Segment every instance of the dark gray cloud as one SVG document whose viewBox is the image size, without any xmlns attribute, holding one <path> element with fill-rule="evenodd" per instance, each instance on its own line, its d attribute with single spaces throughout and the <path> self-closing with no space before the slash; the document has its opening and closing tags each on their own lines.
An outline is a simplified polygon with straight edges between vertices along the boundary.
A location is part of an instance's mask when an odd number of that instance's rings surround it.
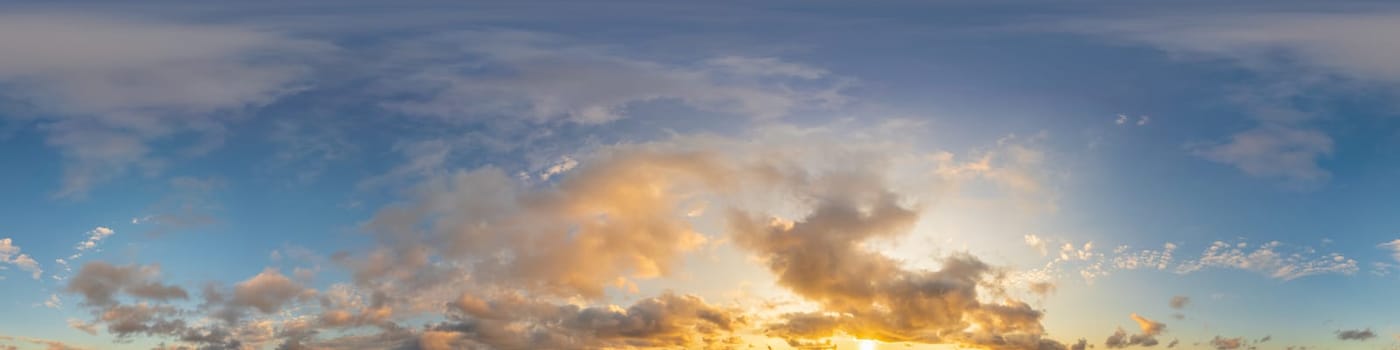
<svg viewBox="0 0 1400 350">
<path fill-rule="evenodd" d="M 1376 334 L 1369 328 L 1368 329 L 1344 330 L 1340 330 L 1336 331 L 1337 339 L 1344 340 L 1365 341 L 1376 337 Z"/>
</svg>

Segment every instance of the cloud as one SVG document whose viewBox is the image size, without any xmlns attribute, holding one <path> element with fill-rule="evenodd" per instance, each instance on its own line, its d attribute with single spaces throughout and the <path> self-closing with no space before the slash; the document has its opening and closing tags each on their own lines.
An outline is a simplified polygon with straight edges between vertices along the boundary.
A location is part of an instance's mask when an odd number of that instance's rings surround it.
<svg viewBox="0 0 1400 350">
<path fill-rule="evenodd" d="M 165 285 L 158 281 L 159 267 L 154 265 L 141 266 L 137 265 L 114 266 L 104 262 L 91 262 L 84 265 L 65 287 L 65 291 L 82 295 L 86 303 L 96 306 L 114 305 L 121 293 L 140 299 L 159 301 L 167 301 L 177 299 L 187 299 L 188 295 L 185 290 L 177 286 Z"/>
<path fill-rule="evenodd" d="M 1039 295 L 1043 297 L 1054 293 L 1056 289 L 1056 285 L 1054 283 L 1044 282 L 1037 282 L 1029 284 L 1029 290 L 1034 294 Z"/>
<path fill-rule="evenodd" d="M 1189 304 L 1191 300 L 1189 297 L 1185 296 L 1177 295 L 1179 296 L 1174 296 L 1170 299 L 1169 304 L 1171 308 L 1179 310 L 1185 308 Z"/>
<path fill-rule="evenodd" d="M 1157 16 L 1127 20 L 1083 21 L 1064 25 L 1061 29 L 1158 47 L 1180 58 L 1195 59 L 1222 59 L 1255 72 L 1271 82 L 1244 87 L 1230 98 L 1250 111 L 1259 124 L 1253 128 L 1233 134 L 1227 142 L 1195 148 L 1193 152 L 1209 160 L 1231 165 L 1252 176 L 1279 179 L 1296 186 L 1313 186 L 1329 179 L 1330 173 L 1319 165 L 1320 160 L 1330 156 L 1335 148 L 1332 137 L 1308 124 L 1318 116 L 1298 100 L 1318 99 L 1319 91 L 1347 89 L 1347 83 L 1376 84 L 1393 87 L 1400 82 L 1400 71 L 1387 64 L 1400 54 L 1400 45 L 1370 34 L 1384 31 L 1395 26 L 1393 21 L 1400 15 L 1392 11 L 1375 12 L 1295 13 L 1266 13 L 1177 16 Z M 1300 30 L 1309 27 L 1326 28 L 1314 31 Z"/>
<path fill-rule="evenodd" d="M 91 348 L 76 346 L 60 341 L 30 337 L 16 337 L 5 335 L 0 335 L 0 341 L 11 342 L 23 342 L 42 346 L 47 350 L 87 350 Z M 0 344 L 0 349 L 9 350 L 18 350 L 19 347 L 12 345 L 6 345 Z"/>
<path fill-rule="evenodd" d="M 1109 348 L 1123 348 L 1131 346 L 1138 346 L 1151 347 L 1159 344 L 1159 342 L 1155 337 L 1163 332 L 1166 327 L 1164 323 L 1157 322 L 1132 312 L 1129 317 L 1139 325 L 1140 333 L 1136 334 L 1130 335 L 1121 328 L 1116 329 L 1114 333 L 1107 338 L 1104 345 Z"/>
<path fill-rule="evenodd" d="M 1400 238 L 1389 242 L 1381 243 L 1378 247 L 1390 250 L 1392 253 L 1392 257 L 1398 262 L 1400 262 Z"/>
<path fill-rule="evenodd" d="M 1123 114 L 1118 114 L 1114 121 L 1114 125 L 1123 126 L 1129 125 L 1131 119 L 1133 119 L 1128 116 Z M 1141 127 L 1146 125 L 1150 123 L 1151 118 L 1146 115 L 1142 115 L 1137 118 L 1136 122 L 1132 122 L 1131 124 Z"/>
<path fill-rule="evenodd" d="M 468 343 L 481 344 L 494 348 L 544 348 L 567 349 L 622 348 L 663 348 L 692 346 L 699 344 L 711 347 L 732 343 L 737 340 L 730 335 L 748 322 L 737 310 L 714 306 L 695 296 L 666 293 L 659 296 L 641 300 L 626 308 L 611 306 L 581 307 L 565 304 L 556 304 L 529 299 L 520 295 L 506 294 L 484 299 L 467 293 L 449 305 L 452 320 L 432 327 L 434 332 L 449 332 Z M 533 325 L 529 328 L 520 328 L 520 324 Z"/>
<path fill-rule="evenodd" d="M 1126 20 L 1090 21 L 1070 24 L 1075 30 L 1150 44 L 1179 54 L 1227 58 L 1243 66 L 1263 71 L 1275 72 L 1300 68 L 1340 75 L 1359 80 L 1400 81 L 1400 69 L 1388 64 L 1400 55 L 1400 44 L 1370 34 L 1397 30 L 1396 20 L 1400 15 L 1391 11 L 1376 12 L 1288 13 L 1253 13 L 1248 16 L 1225 13 L 1213 15 L 1164 16 Z"/>
<path fill-rule="evenodd" d="M 249 279 L 235 284 L 231 305 L 252 307 L 263 313 L 273 313 L 281 309 L 283 305 L 294 300 L 309 298 L 315 295 L 315 290 L 306 288 L 286 277 L 276 270 L 269 268 Z"/>
<path fill-rule="evenodd" d="M 221 208 L 215 199 L 217 193 L 227 185 L 223 179 L 215 177 L 203 178 L 180 176 L 169 179 L 169 192 L 144 210 L 148 214 L 132 219 L 131 224 L 149 225 L 146 235 L 158 236 L 173 232 L 212 225 L 218 222 L 216 214 Z"/>
<path fill-rule="evenodd" d="M 1336 253 L 1315 257 L 1309 255 L 1315 251 L 1308 247 L 1292 252 L 1280 251 L 1283 245 L 1275 240 L 1259 246 L 1250 252 L 1246 252 L 1247 244 L 1242 242 L 1234 244 L 1216 241 L 1198 259 L 1181 263 L 1176 269 L 1176 273 L 1190 273 L 1206 268 L 1233 268 L 1264 273 L 1273 278 L 1291 280 L 1312 275 L 1333 273 L 1338 274 L 1351 275 L 1359 270 L 1356 261 Z"/>
<path fill-rule="evenodd" d="M 1151 320 L 1145 317 L 1143 317 L 1135 313 L 1130 314 L 1130 316 L 1135 322 L 1139 324 L 1142 334 L 1150 335 L 1153 336 L 1158 335 L 1165 330 L 1165 324 Z"/>
<path fill-rule="evenodd" d="M 496 167 L 449 171 L 445 162 L 428 161 L 405 178 L 419 181 L 400 201 L 383 206 L 363 227 L 377 243 L 362 251 L 338 253 L 330 259 L 349 269 L 352 280 L 317 290 L 272 267 L 233 285 L 209 283 L 192 300 L 184 288 L 159 281 L 157 266 L 86 263 L 66 288 L 93 317 L 73 324 L 80 329 L 102 329 L 119 339 L 143 337 L 173 342 L 170 347 L 209 348 L 278 347 L 285 348 L 547 348 L 551 349 L 725 347 L 744 337 L 773 337 L 799 344 L 842 333 L 883 340 L 960 344 L 998 349 L 1066 349 L 1046 336 L 1041 323 L 1046 313 L 1010 295 L 1005 272 L 965 252 L 947 255 L 936 268 L 914 268 L 865 246 L 905 236 L 947 182 L 965 178 L 929 175 L 949 166 L 948 160 L 871 130 L 776 127 L 743 138 L 695 135 L 648 143 L 612 145 L 569 157 L 575 162 L 546 181 L 527 181 Z M 689 293 L 650 292 L 647 279 L 674 278 L 693 253 L 722 245 L 758 260 L 803 307 L 789 310 L 712 303 Z M 975 171 L 994 174 L 1021 162 L 988 162 Z M 849 142 L 811 142 L 839 135 Z M 700 203 L 711 209 L 697 213 Z"/>
<path fill-rule="evenodd" d="M 1219 336 L 1216 336 L 1210 340 L 1209 344 L 1218 350 L 1229 350 L 1240 349 L 1245 343 L 1242 337 L 1230 338 L 1223 338 Z"/>
<path fill-rule="evenodd" d="M 1064 348 L 1061 344 L 1042 338 L 1042 312 L 1010 297 L 999 303 L 984 303 L 978 300 L 979 284 L 987 283 L 993 268 L 972 256 L 959 253 L 944 259 L 939 270 L 908 269 L 890 257 L 862 248 L 869 241 L 890 239 L 907 233 L 919 216 L 918 204 L 904 205 L 904 198 L 889 189 L 877 173 L 852 170 L 819 174 L 795 173 L 776 185 L 786 187 L 810 206 L 809 212 L 797 220 L 736 210 L 730 212 L 728 220 L 736 245 L 758 257 L 777 277 L 778 285 L 819 306 L 819 311 L 788 313 L 779 322 L 766 326 L 769 335 L 787 339 L 794 344 L 845 334 L 863 339 L 933 343 L 961 343 L 1008 349 Z M 846 169 L 873 169 L 856 165 Z"/>
<path fill-rule="evenodd" d="M 549 183 L 522 181 L 495 167 L 430 173 L 407 200 L 383 208 L 365 226 L 382 245 L 362 256 L 344 255 L 336 259 L 354 270 L 357 288 L 384 294 L 404 315 L 441 307 L 433 301 L 465 289 L 481 291 L 455 301 L 464 318 L 429 329 L 462 333 L 453 342 L 545 347 L 555 333 L 575 334 L 561 339 L 586 339 L 614 333 L 635 344 L 709 343 L 728 338 L 730 331 L 707 317 L 683 316 L 685 336 L 647 333 L 642 330 L 551 329 L 563 317 L 555 311 L 571 301 L 600 302 L 611 288 L 633 294 L 636 281 L 670 276 L 685 255 L 716 240 L 726 240 L 763 262 L 777 277 L 780 286 L 812 304 L 813 309 L 795 311 L 755 325 L 768 335 L 799 343 L 842 333 L 884 340 L 934 343 L 951 342 L 1005 349 L 1064 348 L 1043 335 L 1043 312 L 1004 294 L 999 271 L 967 253 L 948 256 L 939 270 L 909 269 L 890 257 L 861 248 L 864 243 L 901 237 L 918 217 L 925 191 L 949 177 L 910 179 L 913 192 L 895 191 L 894 176 L 884 170 L 899 165 L 925 175 L 947 167 L 946 159 L 892 145 L 888 140 L 814 144 L 807 140 L 830 130 L 780 129 L 748 140 L 709 136 L 680 136 L 667 141 L 610 146 L 574 158 L 578 164 Z M 635 319 L 646 305 L 701 305 L 664 295 L 629 307 L 626 314 L 594 306 L 582 308 L 611 319 Z M 721 238 L 700 233 L 693 225 L 695 202 L 709 203 L 712 210 L 698 216 L 721 217 L 728 223 Z M 349 307 L 321 314 L 326 324 L 356 324 L 364 308 Z M 519 320 L 494 324 L 530 324 L 542 334 L 527 336 L 522 329 L 492 326 L 492 319 Z M 1000 164 L 986 163 L 978 172 L 998 172 Z M 676 311 L 713 309 L 688 306 Z"/>
<path fill-rule="evenodd" d="M 1332 154 L 1334 147 L 1333 138 L 1318 130 L 1276 125 L 1263 125 L 1258 127 L 1232 135 L 1230 141 L 1220 144 L 1199 146 L 1193 149 L 1194 153 L 1209 160 L 1233 166 L 1248 175 L 1265 178 L 1276 178 L 1299 183 L 1309 183 L 1327 180 L 1331 173 L 1317 165 L 1319 160 Z"/>
<path fill-rule="evenodd" d="M 293 337 L 298 335 L 301 318 L 243 317 L 242 308 L 251 308 L 267 314 L 276 311 L 290 300 L 309 297 L 310 291 L 288 281 L 274 270 L 268 270 L 234 286 L 231 298 L 212 285 L 202 295 L 203 299 L 195 308 L 175 301 L 191 299 L 183 287 L 166 284 L 159 280 L 159 267 L 135 265 L 116 266 L 103 262 L 92 262 L 83 266 L 69 282 L 65 290 L 83 296 L 82 305 L 93 314 L 91 320 L 69 320 L 70 327 L 93 334 L 100 327 L 120 340 L 141 336 L 178 341 L 174 348 L 225 349 L 242 349 L 245 345 L 257 348 L 280 337 Z"/>
<path fill-rule="evenodd" d="M 90 335 L 96 335 L 97 331 L 96 325 L 91 323 L 86 322 L 78 319 L 68 319 L 67 322 L 70 327 L 74 329 L 79 330 Z"/>
<path fill-rule="evenodd" d="M 443 239 L 433 250 L 445 257 L 471 264 L 475 279 L 561 296 L 602 297 L 604 288 L 622 279 L 649 278 L 668 274 L 683 253 L 698 247 L 707 239 L 693 230 L 684 215 L 684 190 L 702 183 L 719 187 L 726 179 L 725 167 L 703 152 L 660 152 L 620 149 L 614 154 L 578 168 L 554 187 L 533 189 L 525 188 L 502 170 L 491 168 L 456 173 L 430 181 L 420 190 L 417 203 L 391 206 L 380 211 L 367 226 L 388 242 L 400 242 L 394 250 L 381 249 L 357 266 L 357 278 L 363 281 L 383 277 L 407 278 L 421 271 L 428 248 L 410 240 L 418 222 L 429 220 L 434 235 Z M 637 189 L 655 189 L 642 193 Z"/>
<path fill-rule="evenodd" d="M 88 250 L 96 247 L 97 242 L 115 233 L 114 231 L 106 227 L 98 227 L 88 232 L 89 235 L 87 239 L 79 244 L 76 248 L 77 250 L 82 251 Z"/>
<path fill-rule="evenodd" d="M 1371 329 L 1365 329 L 1363 330 L 1357 329 L 1355 330 L 1339 330 L 1336 332 L 1338 340 L 1346 340 L 1365 341 L 1376 337 L 1376 335 Z"/>
<path fill-rule="evenodd" d="M 77 244 L 75 248 L 78 251 L 66 259 L 71 262 L 81 256 L 85 252 L 92 249 L 95 249 L 100 241 L 116 233 L 110 228 L 99 226 L 88 232 L 87 231 L 88 236 L 85 240 Z"/>
<path fill-rule="evenodd" d="M 386 83 L 387 89 L 408 91 L 422 97 L 417 100 L 387 103 L 384 107 L 409 114 L 431 116 L 451 120 L 487 120 L 504 116 L 520 118 L 538 123 L 560 120 L 585 124 L 600 124 L 624 118 L 629 107 L 649 101 L 675 101 L 696 109 L 761 118 L 779 117 L 801 109 L 842 104 L 846 98 L 826 71 L 769 57 L 749 57 L 727 56 L 696 63 L 665 63 L 622 56 L 605 49 L 574 44 L 558 37 L 535 33 L 503 31 L 487 31 L 443 35 L 406 44 L 396 49 L 400 53 L 388 59 L 396 66 L 412 67 L 415 72 Z"/>
<path fill-rule="evenodd" d="M 90 187 L 138 168 L 147 172 L 158 171 L 162 162 L 149 143 L 183 134 L 199 135 L 202 143 L 184 148 L 195 153 L 216 145 L 226 123 L 240 110 L 261 106 L 303 88 L 309 58 L 326 51 L 324 45 L 251 28 L 134 20 L 80 15 L 44 14 L 9 14 L 0 17 L 0 47 L 10 48 L 13 54 L 0 64 L 0 85 L 6 86 L 5 96 L 25 102 L 27 109 L 7 114 L 14 118 L 35 119 L 47 136 L 47 143 L 59 149 L 65 162 L 63 188 L 56 193 L 61 197 L 81 197 Z"/>
<path fill-rule="evenodd" d="M 31 273 L 32 278 L 39 279 L 42 274 L 42 270 L 36 261 L 26 254 L 21 253 L 21 248 L 13 243 L 12 238 L 4 238 L 0 240 L 0 264 L 9 264 Z M 1 265 L 0 269 L 4 269 Z"/>
<path fill-rule="evenodd" d="M 1042 256 L 1048 255 L 1047 242 L 1039 237 L 1033 234 L 1028 234 L 1024 236 L 1025 243 L 1041 253 Z"/>
<path fill-rule="evenodd" d="M 1320 254 L 1314 247 L 1286 245 L 1280 242 L 1273 241 L 1257 246 L 1251 251 L 1247 242 L 1228 243 L 1218 241 L 1211 243 L 1199 256 L 1180 259 L 1177 244 L 1164 242 L 1161 249 L 1149 249 L 1135 250 L 1126 245 L 1115 247 L 1111 252 L 1103 253 L 1095 251 L 1092 242 L 1085 243 L 1082 249 L 1069 242 L 1063 244 L 1059 255 L 1042 267 L 1023 273 L 1028 276 L 1053 276 L 1061 274 L 1067 268 L 1075 269 L 1084 280 L 1090 282 L 1118 271 L 1148 269 L 1171 271 L 1178 274 L 1190 274 L 1209 269 L 1233 269 L 1261 273 L 1271 278 L 1290 280 L 1321 274 L 1353 275 L 1360 270 L 1358 262 L 1338 253 Z"/>
</svg>

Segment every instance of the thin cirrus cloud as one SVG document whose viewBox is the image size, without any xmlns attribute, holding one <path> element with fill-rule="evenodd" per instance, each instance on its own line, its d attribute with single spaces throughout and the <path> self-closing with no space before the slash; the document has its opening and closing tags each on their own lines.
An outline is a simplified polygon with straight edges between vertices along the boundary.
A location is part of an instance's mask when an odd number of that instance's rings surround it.
<svg viewBox="0 0 1400 350">
<path fill-rule="evenodd" d="M 160 173 L 173 155 L 153 150 L 150 145 L 185 135 L 199 135 L 200 142 L 184 145 L 180 155 L 197 154 L 219 147 L 224 132 L 245 113 L 297 93 L 333 86 L 363 96 L 400 96 L 398 100 L 378 104 L 387 111 L 454 122 L 520 120 L 538 123 L 561 121 L 585 124 L 607 123 L 623 118 L 638 104 L 659 101 L 675 102 L 699 110 L 770 119 L 801 111 L 830 109 L 849 102 L 844 90 L 854 81 L 819 68 L 769 57 L 719 56 L 691 62 L 669 63 L 628 57 L 605 48 L 574 43 L 564 37 L 520 31 L 484 31 L 424 36 L 398 41 L 388 47 L 353 50 L 258 27 L 150 21 L 82 15 L 14 14 L 2 18 L 0 45 L 18 52 L 0 64 L 0 83 L 17 88 L 4 95 L 21 103 L 11 107 L 37 112 L 19 114 L 38 123 L 65 159 L 65 178 L 56 196 L 80 198 L 96 185 L 132 172 Z M 351 74 L 375 83 L 353 88 L 316 71 L 321 66 L 352 67 L 364 71 Z M 46 33 L 43 40 L 19 33 Z"/>
<path fill-rule="evenodd" d="M 385 103 L 383 107 L 409 114 L 435 117 L 450 120 L 488 120 L 508 115 L 519 116 L 537 123 L 559 120 L 584 124 L 606 123 L 627 117 L 629 107 L 646 102 L 662 100 L 675 101 L 696 109 L 769 119 L 784 116 L 796 111 L 839 106 L 849 98 L 841 92 L 850 80 L 834 76 L 822 69 L 768 57 L 722 56 L 690 63 L 667 63 L 628 57 L 601 47 L 580 45 L 556 36 L 519 31 L 487 31 L 438 35 L 398 45 L 386 59 L 389 70 L 410 69 L 384 82 L 383 89 L 390 91 L 406 91 L 418 97 L 403 101 Z"/>
<path fill-rule="evenodd" d="M 1245 16 L 1225 15 L 1141 17 L 1130 20 L 1091 20 L 1060 23 L 1059 29 L 1157 47 L 1184 59 L 1226 59 L 1275 81 L 1271 86 L 1246 87 L 1233 98 L 1237 103 L 1253 112 L 1249 115 L 1260 123 L 1256 127 L 1233 134 L 1226 141 L 1198 143 L 1190 147 L 1193 153 L 1206 159 L 1235 167 L 1248 175 L 1275 179 L 1306 188 L 1328 180 L 1331 174 L 1319 164 L 1334 153 L 1334 138 L 1311 124 L 1319 116 L 1291 102 L 1305 97 L 1313 86 L 1356 82 L 1394 87 L 1400 80 L 1400 70 L 1390 63 L 1400 56 L 1400 43 L 1373 34 L 1395 29 L 1397 14 L 1388 12 L 1327 14 L 1278 12 Z"/>
<path fill-rule="evenodd" d="M 5 61 L 0 63 L 0 83 L 7 87 L 5 96 L 22 102 L 18 108 L 34 111 L 17 118 L 34 118 L 47 135 L 46 142 L 59 150 L 65 160 L 63 185 L 55 194 L 60 197 L 81 197 L 95 185 L 138 169 L 148 172 L 159 171 L 162 165 L 161 155 L 151 149 L 150 143 L 188 133 L 203 135 L 206 143 L 187 145 L 185 150 L 198 153 L 216 145 L 226 122 L 242 109 L 265 105 L 282 96 L 305 88 L 309 57 L 325 53 L 329 48 L 324 44 L 291 38 L 253 28 L 131 20 L 81 15 L 41 14 L 7 14 L 0 18 L 0 47 L 8 48 Z"/>
</svg>

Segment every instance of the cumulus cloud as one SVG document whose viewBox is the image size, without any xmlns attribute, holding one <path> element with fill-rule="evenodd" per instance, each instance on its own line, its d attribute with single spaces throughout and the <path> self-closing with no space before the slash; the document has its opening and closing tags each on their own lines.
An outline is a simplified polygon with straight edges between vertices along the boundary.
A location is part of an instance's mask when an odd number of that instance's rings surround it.
<svg viewBox="0 0 1400 350">
<path fill-rule="evenodd" d="M 281 309 L 283 305 L 297 299 L 303 299 L 313 297 L 316 291 L 304 287 L 288 278 L 275 269 L 269 268 L 247 280 L 237 283 L 234 287 L 232 305 L 246 306 L 254 308 L 263 313 L 272 313 Z"/>
<path fill-rule="evenodd" d="M 383 208 L 366 226 L 383 244 L 362 258 L 338 258 L 354 270 L 358 287 L 384 293 L 410 309 L 432 309 L 430 301 L 461 288 L 483 291 L 453 302 L 463 318 L 431 328 L 434 332 L 460 332 L 462 337 L 430 336 L 433 341 L 497 344 L 553 344 L 567 349 L 579 343 L 547 343 L 561 339 L 588 339 L 663 346 L 727 341 L 735 321 L 717 322 L 725 312 L 686 296 L 664 295 L 639 302 L 623 311 L 584 306 L 579 317 L 559 312 L 563 300 L 600 300 L 610 287 L 629 292 L 636 281 L 670 275 L 685 254 L 716 239 L 692 228 L 694 201 L 708 201 L 727 223 L 725 238 L 763 262 L 785 288 L 814 306 L 754 324 L 767 335 L 799 343 L 841 334 L 891 341 L 971 344 L 1002 349 L 1064 348 L 1043 335 L 1042 312 L 1005 294 L 998 270 L 967 253 L 948 256 L 938 270 L 909 269 L 898 261 L 862 247 L 865 243 L 902 237 L 919 217 L 921 194 L 896 192 L 885 169 L 899 162 L 912 162 L 928 172 L 948 169 L 946 159 L 883 144 L 814 145 L 805 141 L 814 130 L 785 130 L 805 136 L 744 141 L 715 137 L 682 137 L 664 142 L 607 147 L 575 159 L 579 163 L 550 183 L 520 181 L 497 168 L 452 172 L 428 178 L 410 200 Z M 623 325 L 650 318 L 656 308 L 676 312 L 674 336 L 643 329 L 551 329 L 557 320 L 587 316 L 619 320 Z M 327 323 L 354 324 L 362 312 L 349 310 L 321 315 Z M 990 162 L 979 173 L 1001 171 Z M 533 306 L 516 305 L 515 294 Z M 523 322 L 531 328 L 502 327 Z M 541 334 L 519 333 L 534 328 Z"/>
<path fill-rule="evenodd" d="M 1088 343 L 1087 339 L 1080 338 L 1077 342 L 1070 345 L 1069 348 L 1071 350 L 1084 350 L 1088 348 Z"/>
<path fill-rule="evenodd" d="M 1048 254 L 1047 243 L 1045 240 L 1036 235 L 1032 234 L 1028 234 L 1024 236 L 1025 243 L 1034 249 L 1040 252 L 1041 255 L 1043 256 Z"/>
<path fill-rule="evenodd" d="M 1352 330 L 1338 330 L 1336 333 L 1338 340 L 1346 340 L 1365 341 L 1376 337 L 1376 334 L 1370 329 L 1356 329 Z"/>
<path fill-rule="evenodd" d="M 124 294 L 140 299 L 159 301 L 166 301 L 178 299 L 187 299 L 188 295 L 184 289 L 176 286 L 162 284 L 158 279 L 159 267 L 154 265 L 133 265 L 117 266 L 102 262 L 91 262 L 84 265 L 74 277 L 70 280 L 65 288 L 67 292 L 79 294 L 83 296 L 86 303 L 97 306 L 114 305 L 120 295 Z"/>
<path fill-rule="evenodd" d="M 380 250 L 356 267 L 361 281 L 387 276 L 410 277 L 424 264 L 428 247 L 412 241 L 416 224 L 431 218 L 433 234 L 442 239 L 435 250 L 443 256 L 471 264 L 475 278 L 493 283 L 522 287 L 557 296 L 601 297 L 606 287 L 622 279 L 648 278 L 668 274 L 683 253 L 698 247 L 707 239 L 692 229 L 683 212 L 684 188 L 702 181 L 720 186 L 726 177 L 723 166 L 711 159 L 712 155 L 696 152 L 661 153 L 642 151 L 624 151 L 578 169 L 554 187 L 536 191 L 523 187 L 500 169 L 488 168 L 467 172 L 459 172 L 427 184 L 416 206 L 393 206 L 379 212 L 369 225 L 387 241 L 398 243 L 395 250 Z"/>
<path fill-rule="evenodd" d="M 520 295 L 506 294 L 485 299 L 467 293 L 450 304 L 452 320 L 432 327 L 432 331 L 461 336 L 453 338 L 469 344 L 481 344 L 494 348 L 544 348 L 567 349 L 622 348 L 661 348 L 703 345 L 711 347 L 735 343 L 733 332 L 744 326 L 747 320 L 738 310 L 714 306 L 695 296 L 666 293 L 659 296 L 643 299 L 624 309 L 616 306 L 582 307 L 531 300 Z M 521 323 L 535 325 L 530 328 L 513 327 Z"/>
<path fill-rule="evenodd" d="M 1166 328 L 1165 324 L 1158 322 L 1152 320 L 1134 313 L 1129 315 L 1133 321 L 1137 323 L 1140 329 L 1140 333 L 1130 335 L 1121 328 L 1116 329 L 1114 333 L 1107 338 L 1104 345 L 1109 348 L 1123 348 L 1131 346 L 1138 346 L 1151 347 L 1160 344 L 1156 337 L 1161 334 Z"/>
<path fill-rule="evenodd" d="M 267 270 L 229 288 L 212 285 L 206 289 L 198 306 L 192 307 L 175 302 L 191 298 L 184 288 L 159 281 L 159 267 L 135 265 L 116 266 L 102 262 L 93 262 L 84 265 L 68 283 L 66 291 L 83 296 L 82 305 L 93 315 L 90 320 L 70 319 L 70 327 L 92 334 L 101 329 L 121 340 L 142 336 L 175 341 L 171 348 L 207 349 L 230 349 L 258 348 L 279 338 L 298 338 L 314 332 L 302 317 L 281 318 L 269 316 L 293 300 L 309 300 L 315 292 L 288 280 L 275 270 Z M 248 317 L 244 309 L 260 311 L 259 317 Z"/>
<path fill-rule="evenodd" d="M 5 113 L 13 118 L 37 119 L 47 136 L 47 143 L 59 149 L 65 161 L 63 187 L 56 194 L 63 197 L 79 197 L 94 185 L 137 168 L 150 172 L 159 170 L 161 161 L 148 144 L 180 134 L 201 134 L 206 144 L 189 145 L 190 152 L 215 145 L 231 112 L 263 105 L 301 88 L 301 81 L 310 69 L 305 59 L 326 50 L 323 45 L 252 28 L 129 20 L 94 16 L 14 13 L 0 18 L 0 45 L 13 53 L 0 66 L 0 85 L 5 85 L 5 96 L 25 102 L 33 110 Z"/>
<path fill-rule="evenodd" d="M 30 272 L 32 278 L 39 279 L 42 274 L 42 270 L 37 262 L 27 254 L 23 254 L 20 247 L 14 244 L 12 238 L 4 238 L 0 240 L 0 264 L 9 264 L 15 266 L 20 269 Z M 0 265 L 0 269 L 3 269 L 4 265 Z"/>
</svg>

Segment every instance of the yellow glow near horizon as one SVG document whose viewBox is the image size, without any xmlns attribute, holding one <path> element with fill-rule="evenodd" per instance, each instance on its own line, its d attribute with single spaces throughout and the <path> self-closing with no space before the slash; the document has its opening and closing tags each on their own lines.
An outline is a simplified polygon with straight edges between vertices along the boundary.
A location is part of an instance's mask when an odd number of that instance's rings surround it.
<svg viewBox="0 0 1400 350">
<path fill-rule="evenodd" d="M 859 340 L 858 343 L 858 350 L 877 350 L 877 343 L 872 340 Z"/>
</svg>

